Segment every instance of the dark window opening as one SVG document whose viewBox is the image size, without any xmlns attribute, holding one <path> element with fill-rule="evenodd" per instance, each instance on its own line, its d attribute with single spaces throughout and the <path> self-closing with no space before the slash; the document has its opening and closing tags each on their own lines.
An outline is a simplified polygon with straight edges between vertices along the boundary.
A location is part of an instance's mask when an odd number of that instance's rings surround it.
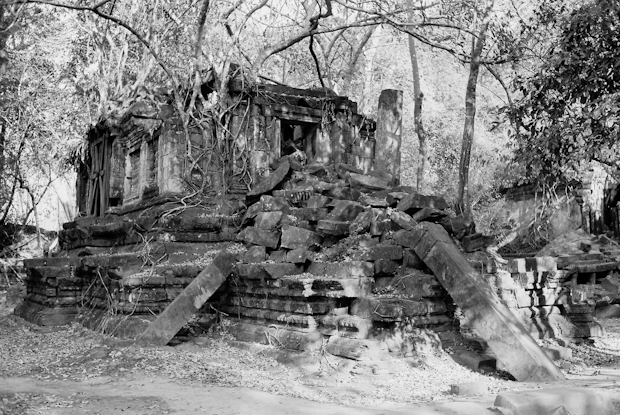
<svg viewBox="0 0 620 415">
<path fill-rule="evenodd" d="M 307 159 L 312 160 L 316 152 L 316 139 L 318 124 L 281 120 L 281 153 L 283 156 L 290 155 L 297 152 L 304 152 Z"/>
</svg>

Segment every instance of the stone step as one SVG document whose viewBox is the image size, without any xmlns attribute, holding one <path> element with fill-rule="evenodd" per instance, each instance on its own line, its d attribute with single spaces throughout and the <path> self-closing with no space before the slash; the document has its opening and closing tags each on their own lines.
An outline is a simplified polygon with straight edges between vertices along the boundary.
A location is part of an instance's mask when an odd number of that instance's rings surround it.
<svg viewBox="0 0 620 415">
<path fill-rule="evenodd" d="M 377 321 L 403 321 L 409 318 L 420 316 L 427 316 L 433 314 L 443 314 L 448 310 L 444 301 L 427 299 L 415 300 L 373 296 L 374 297 L 360 297 L 352 301 L 350 309 L 351 314 L 364 318 L 368 318 Z"/>
<path fill-rule="evenodd" d="M 318 278 L 308 278 L 300 276 L 298 277 L 285 277 L 275 280 L 267 280 L 263 281 L 255 280 L 249 280 L 243 281 L 247 284 L 232 285 L 230 290 L 243 293 L 256 295 L 290 297 L 325 297 L 334 298 L 367 296 L 371 294 L 373 279 L 368 277 L 340 279 Z"/>
<path fill-rule="evenodd" d="M 231 305 L 252 308 L 265 309 L 277 311 L 282 311 L 292 313 L 312 315 L 319 314 L 317 315 L 326 314 L 333 310 L 336 306 L 335 300 L 329 299 L 313 300 L 313 301 L 289 298 L 285 299 L 279 298 L 272 298 L 245 296 L 238 295 L 230 298 Z"/>
</svg>

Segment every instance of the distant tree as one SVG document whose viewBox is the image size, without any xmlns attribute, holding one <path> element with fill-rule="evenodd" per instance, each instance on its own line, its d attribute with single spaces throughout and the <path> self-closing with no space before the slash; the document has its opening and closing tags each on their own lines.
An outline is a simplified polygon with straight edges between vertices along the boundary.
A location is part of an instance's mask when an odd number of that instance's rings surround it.
<svg viewBox="0 0 620 415">
<path fill-rule="evenodd" d="M 538 71 L 517 83 L 518 91 L 523 95 L 508 112 L 517 127 L 513 135 L 516 147 L 515 160 L 525 171 L 526 179 L 536 179 L 551 183 L 575 177 L 585 162 L 595 160 L 616 168 L 620 166 L 620 77 L 617 72 L 620 59 L 620 3 L 613 0 L 597 0 L 568 13 L 567 17 L 554 21 L 559 33 L 557 44 L 550 49 L 546 61 Z M 539 13 L 544 14 L 549 12 L 541 8 Z"/>
</svg>

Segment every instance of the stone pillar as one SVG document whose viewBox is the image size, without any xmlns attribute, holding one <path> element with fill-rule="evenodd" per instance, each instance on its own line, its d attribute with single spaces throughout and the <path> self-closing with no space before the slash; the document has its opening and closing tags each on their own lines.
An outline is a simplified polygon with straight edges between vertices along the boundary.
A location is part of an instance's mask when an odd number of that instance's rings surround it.
<svg viewBox="0 0 620 415">
<path fill-rule="evenodd" d="M 401 146 L 403 92 L 399 90 L 393 90 L 390 89 L 382 91 L 379 98 L 377 120 L 374 171 L 386 171 L 392 175 L 394 184 L 400 184 Z"/>
</svg>

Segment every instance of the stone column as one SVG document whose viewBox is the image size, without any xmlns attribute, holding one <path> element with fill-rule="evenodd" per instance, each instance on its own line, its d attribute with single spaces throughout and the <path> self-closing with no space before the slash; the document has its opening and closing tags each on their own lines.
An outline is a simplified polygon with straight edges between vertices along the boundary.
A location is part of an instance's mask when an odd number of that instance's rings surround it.
<svg viewBox="0 0 620 415">
<path fill-rule="evenodd" d="M 393 90 L 390 89 L 382 91 L 379 98 L 378 109 L 376 135 L 375 156 L 374 171 L 386 171 L 392 175 L 394 184 L 400 184 L 401 146 L 402 122 L 402 114 L 403 92 L 399 90 Z"/>
</svg>

